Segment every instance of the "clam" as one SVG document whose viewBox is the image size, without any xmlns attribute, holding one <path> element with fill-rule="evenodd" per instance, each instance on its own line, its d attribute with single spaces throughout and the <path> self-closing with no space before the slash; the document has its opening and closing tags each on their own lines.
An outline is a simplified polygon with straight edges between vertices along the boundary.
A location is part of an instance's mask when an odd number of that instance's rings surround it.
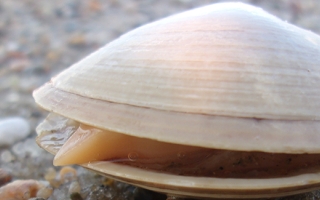
<svg viewBox="0 0 320 200">
<path fill-rule="evenodd" d="M 141 187 L 179 197 L 216 198 L 253 198 L 282 196 L 300 193 L 320 188 L 320 37 L 312 32 L 302 29 L 283 21 L 259 8 L 240 3 L 220 3 L 199 8 L 171 16 L 143 26 L 129 32 L 103 47 L 61 73 L 34 92 L 35 101 L 42 107 L 53 113 L 37 128 L 39 145 L 56 156 L 54 160 L 55 165 L 77 164 L 106 176 Z"/>
</svg>

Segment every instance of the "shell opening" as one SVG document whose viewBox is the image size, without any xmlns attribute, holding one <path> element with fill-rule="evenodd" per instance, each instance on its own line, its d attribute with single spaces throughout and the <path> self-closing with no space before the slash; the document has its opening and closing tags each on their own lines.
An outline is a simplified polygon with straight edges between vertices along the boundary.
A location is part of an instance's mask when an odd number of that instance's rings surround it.
<svg viewBox="0 0 320 200">
<path fill-rule="evenodd" d="M 276 153 L 252 152 L 212 149 L 190 146 L 173 144 L 142 138 L 134 137 L 81 124 L 75 127 L 74 123 L 68 123 L 72 125 L 59 126 L 59 131 L 50 131 L 50 134 L 46 132 L 41 134 L 41 124 L 38 129 L 39 134 L 38 141 L 39 145 L 46 149 L 50 146 L 60 145 L 61 149 L 57 153 L 53 164 L 57 165 L 80 164 L 98 161 L 112 162 L 123 165 L 128 165 L 134 167 L 166 173 L 187 176 L 209 177 L 230 178 L 262 178 L 285 177 L 308 173 L 318 172 L 320 168 L 320 154 L 294 154 Z M 59 143 L 55 138 L 61 138 L 65 129 L 68 134 L 71 129 L 75 131 L 68 140 L 64 139 Z M 49 138 L 51 133 L 55 135 L 54 138 Z M 64 127 L 62 131 L 61 127 Z"/>
</svg>

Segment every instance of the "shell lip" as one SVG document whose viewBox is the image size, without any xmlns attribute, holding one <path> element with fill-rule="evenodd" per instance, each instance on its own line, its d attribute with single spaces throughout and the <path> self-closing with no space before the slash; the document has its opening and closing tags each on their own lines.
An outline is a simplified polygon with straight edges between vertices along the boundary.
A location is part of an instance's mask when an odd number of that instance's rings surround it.
<svg viewBox="0 0 320 200">
<path fill-rule="evenodd" d="M 319 145 L 320 137 L 318 130 L 320 130 L 320 125 L 319 121 L 261 120 L 241 118 L 237 118 L 173 112 L 164 111 L 109 102 L 90 98 L 66 92 L 56 88 L 51 84 L 46 84 L 34 92 L 34 96 L 37 103 L 45 109 L 82 123 L 103 129 L 138 137 L 151 139 L 165 142 L 220 149 L 224 149 L 244 151 L 258 151 L 276 153 L 319 153 L 320 149 Z"/>
<path fill-rule="evenodd" d="M 281 196 L 300 193 L 304 191 L 310 191 L 320 187 L 320 173 L 299 175 L 285 178 L 259 179 L 242 179 L 226 178 L 228 179 L 218 178 L 192 177 L 158 173 L 109 162 L 104 162 L 100 161 L 80 165 L 83 167 L 109 177 L 146 188 L 162 192 L 182 195 L 185 196 L 222 197 L 220 198 L 257 198 L 277 196 Z"/>
</svg>

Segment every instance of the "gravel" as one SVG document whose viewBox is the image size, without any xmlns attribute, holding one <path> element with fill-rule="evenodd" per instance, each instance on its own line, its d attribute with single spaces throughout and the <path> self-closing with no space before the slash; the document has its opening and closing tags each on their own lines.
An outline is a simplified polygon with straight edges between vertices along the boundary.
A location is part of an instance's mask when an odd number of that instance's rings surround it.
<svg viewBox="0 0 320 200">
<path fill-rule="evenodd" d="M 23 139 L 27 138 L 27 137 L 30 133 L 31 132 L 29 122 L 23 118 L 17 117 L 14 117 L 10 118 L 0 119 L 0 147 L 11 146 L 15 144 L 17 142 Z"/>
<path fill-rule="evenodd" d="M 23 131 L 17 131 L 23 125 L 11 125 L 15 133 L 19 132 L 19 136 L 10 133 L 11 138 L 5 138 L 0 134 L 0 167 L 10 173 L 13 181 L 18 180 L 32 179 L 43 182 L 48 169 L 52 168 L 58 172 L 61 168 L 52 166 L 53 156 L 38 147 L 34 141 L 36 136 L 35 128 L 46 116 L 47 112 L 40 109 L 34 102 L 32 96 L 32 91 L 50 79 L 50 78 L 91 52 L 122 34 L 136 27 L 175 13 L 220 1 L 198 0 L 104 0 L 57 0 L 53 1 L 15 0 L 2 0 L 0 4 L 0 113 L 0 119 L 17 117 L 24 120 L 27 124 Z M 116 182 L 106 184 L 107 179 L 76 166 L 72 166 L 77 172 L 77 183 L 64 183 L 56 186 L 48 199 L 143 199 L 166 199 L 162 195 L 139 189 L 132 186 Z M 320 2 L 316 0 L 271 0 L 267 1 L 259 0 L 243 0 L 242 2 L 250 3 L 259 6 L 285 20 L 319 34 L 320 30 Z M 320 199 L 319 191 L 309 193 L 281 199 Z M 75 192 L 71 195 L 68 191 L 79 191 L 79 184 L 81 193 Z M 58 183 L 59 178 L 55 178 Z"/>
</svg>

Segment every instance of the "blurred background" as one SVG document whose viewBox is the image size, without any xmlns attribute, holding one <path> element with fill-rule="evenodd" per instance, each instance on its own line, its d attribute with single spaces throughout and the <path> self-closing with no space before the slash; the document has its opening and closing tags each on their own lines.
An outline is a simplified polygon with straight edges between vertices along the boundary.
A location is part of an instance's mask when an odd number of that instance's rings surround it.
<svg viewBox="0 0 320 200">
<path fill-rule="evenodd" d="M 32 0 L 0 0 L 0 169 L 5 171 L 6 180 L 31 179 L 39 181 L 49 181 L 53 190 L 46 195 L 51 199 L 133 199 L 132 191 L 137 191 L 133 187 L 121 185 L 126 189 L 130 191 L 126 197 L 106 197 L 105 190 L 98 187 L 93 189 L 94 184 L 98 185 L 105 184 L 106 179 L 96 178 L 96 176 L 74 166 L 74 170 L 78 177 L 80 186 L 80 197 L 70 197 L 70 184 L 53 187 L 48 177 L 50 175 L 56 179 L 62 173 L 60 168 L 52 168 L 52 156 L 40 149 L 33 140 L 36 136 L 35 129 L 36 125 L 43 120 L 47 113 L 39 108 L 34 102 L 32 96 L 32 91 L 46 82 L 53 76 L 93 51 L 116 38 L 122 34 L 139 26 L 173 14 L 193 8 L 224 1 L 203 0 L 58 0 L 36 1 Z M 258 6 L 284 20 L 319 34 L 320 30 L 320 0 L 243 0 L 243 2 Z M 296 199 L 320 199 L 317 192 L 307 194 Z M 144 198 L 155 199 L 154 194 L 145 194 Z M 7 118 L 14 120 L 7 125 L 3 125 Z M 100 195 L 89 193 L 96 189 Z M 91 180 L 90 184 L 80 178 Z M 1 170 L 0 172 L 0 186 L 1 184 Z"/>
</svg>

